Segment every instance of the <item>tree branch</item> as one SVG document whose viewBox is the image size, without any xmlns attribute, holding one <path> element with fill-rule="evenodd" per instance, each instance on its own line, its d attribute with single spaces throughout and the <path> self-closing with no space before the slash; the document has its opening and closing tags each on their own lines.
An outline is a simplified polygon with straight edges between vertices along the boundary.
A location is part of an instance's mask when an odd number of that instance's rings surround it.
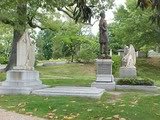
<svg viewBox="0 0 160 120">
<path fill-rule="evenodd" d="M 63 12 L 69 16 L 70 18 L 74 19 L 74 17 L 66 11 L 65 10 L 61 8 L 57 8 L 58 10 Z"/>
<path fill-rule="evenodd" d="M 74 12 L 70 7 L 70 9 L 67 7 L 65 7 L 65 9 L 72 13 Z"/>
<path fill-rule="evenodd" d="M 46 27 L 43 27 L 38 25 L 34 23 L 33 24 L 33 20 L 34 16 L 33 15 L 30 19 L 28 16 L 28 23 L 30 27 L 34 28 L 38 28 L 42 30 L 49 29 L 53 31 L 54 31 L 54 29 Z"/>
<path fill-rule="evenodd" d="M 10 24 L 8 25 L 14 26 L 15 24 L 13 21 L 6 18 L 0 17 L 0 21 L 5 24 Z"/>
</svg>

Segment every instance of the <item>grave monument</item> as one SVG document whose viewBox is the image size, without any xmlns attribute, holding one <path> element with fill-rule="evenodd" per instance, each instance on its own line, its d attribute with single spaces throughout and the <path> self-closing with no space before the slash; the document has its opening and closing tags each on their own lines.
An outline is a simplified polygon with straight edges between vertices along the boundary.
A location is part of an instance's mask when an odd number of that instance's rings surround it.
<svg viewBox="0 0 160 120">
<path fill-rule="evenodd" d="M 115 85 L 114 78 L 112 74 L 112 64 L 113 62 L 111 58 L 108 54 L 108 44 L 107 27 L 107 23 L 105 19 L 105 12 L 101 12 L 100 15 L 101 18 L 99 22 L 99 35 L 100 51 L 100 55 L 96 61 L 96 81 L 92 83 L 92 87 L 102 88 L 108 90 L 113 90 L 115 89 Z"/>
<path fill-rule="evenodd" d="M 120 69 L 120 77 L 122 78 L 129 77 L 127 78 L 132 77 L 136 77 L 137 76 L 135 64 L 136 64 L 136 53 L 134 48 L 132 44 L 130 44 L 130 47 L 126 46 L 124 48 L 124 56 L 122 58 L 122 67 Z"/>
<path fill-rule="evenodd" d="M 4 81 L 0 87 L 0 94 L 30 94 L 33 90 L 38 89 L 45 88 L 46 86 L 42 84 L 42 83 L 39 79 L 39 72 L 34 70 L 35 56 L 35 45 L 34 41 L 30 38 L 28 31 L 26 31 L 18 42 L 17 45 L 17 59 L 16 66 L 11 70 L 7 72 L 6 80 Z"/>
</svg>

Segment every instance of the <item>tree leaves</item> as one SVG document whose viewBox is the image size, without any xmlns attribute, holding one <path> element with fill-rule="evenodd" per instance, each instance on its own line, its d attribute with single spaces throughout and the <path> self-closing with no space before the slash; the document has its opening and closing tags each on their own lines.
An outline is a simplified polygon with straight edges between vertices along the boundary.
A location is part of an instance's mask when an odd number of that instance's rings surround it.
<svg viewBox="0 0 160 120">
<path fill-rule="evenodd" d="M 137 3 L 137 7 L 143 8 L 141 9 L 144 10 L 146 8 L 151 7 L 153 10 L 156 9 L 156 12 L 152 15 L 151 15 L 149 19 L 153 22 L 151 23 L 156 23 L 159 27 L 160 25 L 160 0 L 138 0 Z"/>
<path fill-rule="evenodd" d="M 141 9 L 144 10 L 144 8 L 149 8 L 147 7 L 151 6 L 152 2 L 152 0 L 138 0 L 137 3 L 137 7 L 143 8 Z"/>
</svg>

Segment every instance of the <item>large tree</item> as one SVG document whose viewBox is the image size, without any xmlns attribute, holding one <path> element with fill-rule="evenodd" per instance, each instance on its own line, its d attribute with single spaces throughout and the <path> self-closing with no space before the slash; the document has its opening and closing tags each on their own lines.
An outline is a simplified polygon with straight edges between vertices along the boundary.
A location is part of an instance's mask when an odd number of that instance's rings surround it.
<svg viewBox="0 0 160 120">
<path fill-rule="evenodd" d="M 139 6 L 143 9 L 135 9 L 136 5 L 135 4 L 135 0 L 126 0 L 126 4 L 124 8 L 124 6 L 119 7 L 115 12 L 115 16 L 114 21 L 116 21 L 109 25 L 109 31 L 111 31 L 110 37 L 111 39 L 110 45 L 113 50 L 117 50 L 118 48 L 122 48 L 126 43 L 126 45 L 130 44 L 134 44 L 137 50 L 143 49 L 144 50 L 150 49 L 152 47 L 160 44 L 159 37 L 160 39 L 160 32 L 158 26 L 159 26 L 158 21 L 157 15 L 159 14 L 158 11 L 159 10 L 157 7 L 158 4 L 155 4 L 154 1 L 146 0 L 147 3 L 144 4 L 145 0 L 139 1 L 138 2 L 138 6 Z M 152 5 L 153 9 L 154 10 L 148 9 L 144 9 L 147 8 L 150 6 L 151 7 Z M 149 17 L 150 19 L 152 21 L 149 21 Z M 156 24 L 151 24 L 153 23 L 158 23 Z M 155 1 L 155 2 L 159 2 L 157 1 Z"/>
<path fill-rule="evenodd" d="M 151 14 L 150 19 L 150 21 L 151 19 L 153 23 L 157 23 L 158 26 L 160 26 L 160 0 L 137 0 L 137 7 L 143 8 L 141 9 L 143 10 L 148 8 L 152 8 L 152 10 L 154 10 L 153 14 Z"/>
<path fill-rule="evenodd" d="M 115 47 L 115 49 L 120 48 L 124 46 L 124 44 L 128 45 L 129 44 L 135 44 L 133 45 L 137 48 L 135 49 L 140 49 L 145 46 L 151 46 L 160 43 L 159 38 L 160 36 L 158 32 L 157 31 L 157 27 L 155 24 L 151 25 L 152 24 L 147 21 L 149 21 L 148 19 L 152 13 L 153 12 L 149 10 L 143 11 L 139 9 L 135 9 L 135 1 L 133 0 L 127 0 L 126 3 L 126 7 L 123 6 L 117 9 L 115 13 L 115 17 L 114 20 L 116 21 L 109 25 L 109 28 L 111 32 L 110 36 L 111 38 L 111 44 L 110 44 L 113 50 Z"/>
<path fill-rule="evenodd" d="M 9 24 L 13 29 L 13 39 L 11 52 L 8 65 L 7 64 L 6 70 L 8 70 L 12 68 L 16 63 L 16 59 L 17 43 L 27 28 L 28 27 L 35 28 L 37 27 L 43 30 L 44 29 L 48 28 L 49 29 L 54 30 L 54 28 L 50 26 L 46 26 L 52 21 L 53 21 L 53 16 L 47 14 L 50 12 L 51 13 L 57 10 L 56 9 L 56 8 L 61 11 L 62 11 L 72 18 L 77 22 L 81 21 L 82 22 L 90 22 L 92 14 L 93 14 L 91 8 L 91 7 L 98 8 L 108 8 L 103 6 L 105 5 L 109 6 L 111 5 L 107 5 L 113 2 L 113 0 L 105 0 L 101 0 L 101 2 L 99 2 L 99 0 L 53 0 L 1 0 L 0 3 L 0 21 L 4 24 Z M 50 20 L 47 18 L 51 18 Z"/>
</svg>

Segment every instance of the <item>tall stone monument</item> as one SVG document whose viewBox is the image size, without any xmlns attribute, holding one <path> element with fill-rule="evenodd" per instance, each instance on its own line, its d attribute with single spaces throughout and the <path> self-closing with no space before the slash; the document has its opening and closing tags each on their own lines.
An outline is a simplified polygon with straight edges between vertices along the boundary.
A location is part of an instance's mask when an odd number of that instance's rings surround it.
<svg viewBox="0 0 160 120">
<path fill-rule="evenodd" d="M 20 40 L 17 44 L 17 62 L 15 67 L 11 70 L 7 72 L 6 80 L 3 83 L 2 81 L 2 86 L 0 86 L 0 94 L 30 94 L 33 90 L 38 89 L 45 88 L 46 86 L 42 84 L 42 83 L 39 79 L 39 72 L 34 70 L 35 56 L 35 44 L 33 40 L 31 40 L 31 39 L 28 32 L 26 31 L 23 35 Z"/>
<path fill-rule="evenodd" d="M 136 53 L 134 48 L 132 44 L 130 44 L 130 47 L 126 46 L 124 48 L 124 56 L 122 58 L 122 67 L 120 69 L 120 76 L 121 78 L 130 77 L 136 77 L 137 76 L 135 64 L 136 64 Z"/>
<path fill-rule="evenodd" d="M 103 12 L 100 13 L 101 18 L 99 22 L 99 35 L 100 51 L 100 55 L 98 59 L 96 61 L 96 81 L 90 86 L 94 87 L 101 88 L 108 90 L 113 90 L 115 89 L 115 85 L 114 78 L 112 74 L 112 64 L 113 62 L 111 58 L 109 57 L 108 52 L 108 42 L 107 27 L 107 23 L 105 19 L 105 13 Z"/>
</svg>

